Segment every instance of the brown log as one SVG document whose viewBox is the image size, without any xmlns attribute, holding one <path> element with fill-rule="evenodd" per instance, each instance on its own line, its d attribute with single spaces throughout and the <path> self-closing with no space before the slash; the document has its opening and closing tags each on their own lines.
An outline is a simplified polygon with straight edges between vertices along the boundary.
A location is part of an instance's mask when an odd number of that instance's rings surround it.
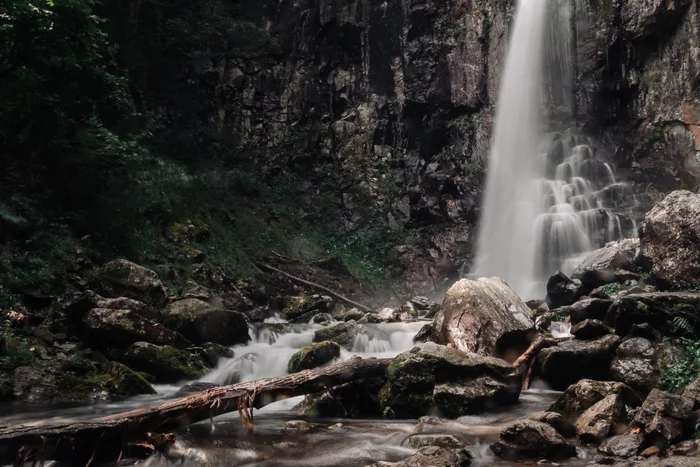
<svg viewBox="0 0 700 467">
<path fill-rule="evenodd" d="M 148 439 L 151 432 L 164 433 L 229 412 L 239 411 L 244 424 L 252 424 L 252 408 L 259 408 L 281 399 L 318 392 L 351 381 L 384 375 L 392 359 L 384 359 L 356 357 L 337 365 L 281 376 L 216 388 L 154 406 L 87 421 L 52 425 L 26 426 L 11 426 L 0 429 L 0 462 L 20 462 L 50 459 L 82 463 L 90 462 L 96 454 L 99 460 L 114 460 L 123 454 L 122 449 L 130 443 L 141 443 Z"/>
<path fill-rule="evenodd" d="M 523 376 L 522 389 L 525 390 L 529 389 L 530 381 L 534 372 L 535 360 L 541 350 L 553 346 L 568 339 L 564 338 L 549 338 L 539 334 L 532 342 L 529 348 L 512 364 L 517 370 L 524 364 L 525 368 Z"/>
</svg>

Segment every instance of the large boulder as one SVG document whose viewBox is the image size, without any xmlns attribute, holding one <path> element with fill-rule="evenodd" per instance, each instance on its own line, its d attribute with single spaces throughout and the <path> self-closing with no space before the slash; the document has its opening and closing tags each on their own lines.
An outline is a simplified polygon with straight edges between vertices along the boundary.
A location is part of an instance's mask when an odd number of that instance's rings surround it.
<svg viewBox="0 0 700 467">
<path fill-rule="evenodd" d="M 160 346 L 144 342 L 137 342 L 129 347 L 122 360 L 133 369 L 150 374 L 160 382 L 167 383 L 174 383 L 179 381 L 196 379 L 204 375 L 208 370 L 200 358 L 196 355 L 166 345 Z"/>
<path fill-rule="evenodd" d="M 435 467 L 465 467 L 471 465 L 472 458 L 468 451 L 456 449 L 449 449 L 437 446 L 427 446 L 421 448 L 413 455 L 399 462 L 389 462 L 383 461 L 377 462 L 365 467 L 424 467 L 428 466 Z"/>
<path fill-rule="evenodd" d="M 614 335 L 607 335 L 597 339 L 583 341 L 579 340 L 570 340 L 542 350 L 538 356 L 537 361 L 539 371 L 543 379 L 549 383 L 553 388 L 562 390 L 582 379 L 605 380 L 609 378 L 609 366 L 615 355 L 615 351 L 621 339 Z"/>
<path fill-rule="evenodd" d="M 621 394 L 611 394 L 587 409 L 577 420 L 575 426 L 577 434 L 582 441 L 590 441 L 599 442 L 612 433 L 616 434 L 622 431 L 625 427 L 626 417 L 625 405 Z"/>
<path fill-rule="evenodd" d="M 339 345 L 331 341 L 324 341 L 324 342 L 313 344 L 293 354 L 288 363 L 288 373 L 295 373 L 304 370 L 316 368 L 324 365 L 339 357 L 341 349 Z"/>
<path fill-rule="evenodd" d="M 550 277 L 547 283 L 547 289 L 546 302 L 549 308 L 553 309 L 573 304 L 584 294 L 583 284 L 577 279 L 571 279 L 559 270 L 555 274 Z"/>
<path fill-rule="evenodd" d="M 553 427 L 561 435 L 566 438 L 573 437 L 575 434 L 575 428 L 567 418 L 556 412 L 546 411 L 544 412 L 536 412 L 528 417 L 529 420 L 545 423 Z"/>
<path fill-rule="evenodd" d="M 169 329 L 162 325 L 144 319 L 135 312 L 126 310 L 100 309 L 92 309 L 82 318 L 82 331 L 86 340 L 99 348 L 113 347 L 123 350 L 136 341 L 142 341 L 160 345 L 168 345 L 178 348 L 185 348 L 191 346 L 191 342 L 178 333 Z"/>
<path fill-rule="evenodd" d="M 540 422 L 529 420 L 523 420 L 511 424 L 502 431 L 499 440 L 490 446 L 491 450 L 499 457 L 516 460 L 526 458 L 539 459 L 543 458 L 557 460 L 576 456 L 577 452 L 576 448 L 573 444 L 569 443 L 550 425 Z"/>
<path fill-rule="evenodd" d="M 95 285 L 96 291 L 103 296 L 110 298 L 126 297 L 140 301 L 157 309 L 163 306 L 167 299 L 167 290 L 155 272 L 151 270 L 124 259 L 120 259 L 109 262 L 102 267 L 97 276 Z"/>
<path fill-rule="evenodd" d="M 700 408 L 700 375 L 685 388 L 682 390 L 681 395 L 688 398 L 693 400 L 695 403 L 695 409 Z"/>
<path fill-rule="evenodd" d="M 560 308 L 556 311 L 568 315 L 572 324 L 575 325 L 588 319 L 604 320 L 613 302 L 612 300 L 606 299 L 592 298 L 588 299 L 584 298 L 569 306 Z"/>
<path fill-rule="evenodd" d="M 53 402 L 64 403 L 84 403 L 109 400 L 108 390 L 102 379 L 92 379 L 81 377 L 66 371 L 60 371 L 56 368 L 38 368 L 23 366 L 15 369 L 13 373 L 12 389 L 14 397 L 24 402 L 33 403 L 49 403 Z"/>
<path fill-rule="evenodd" d="M 318 330 L 314 333 L 313 342 L 317 343 L 329 341 L 333 341 L 345 349 L 352 351 L 355 343 L 355 339 L 360 332 L 360 326 L 352 322 L 341 323 Z"/>
<path fill-rule="evenodd" d="M 384 410 L 391 411 L 392 415 L 398 418 L 415 417 L 438 411 L 448 417 L 457 417 L 517 402 L 521 384 L 517 371 L 508 363 L 496 358 L 486 357 L 431 343 L 424 343 L 398 356 L 389 367 L 389 377 L 387 385 L 380 392 L 380 401 Z"/>
<path fill-rule="evenodd" d="M 149 382 L 144 379 L 145 378 L 122 363 L 112 361 L 107 363 L 104 367 L 104 371 L 109 375 L 110 392 L 116 395 L 126 397 L 141 394 L 156 394 L 156 392 Z"/>
<path fill-rule="evenodd" d="M 689 323 L 695 329 L 700 329 L 700 294 L 692 293 L 666 293 L 659 292 L 651 293 L 633 294 L 618 298 L 611 306 L 604 321 L 614 328 L 616 333 L 621 336 L 627 335 L 633 325 L 647 323 L 663 334 L 671 334 L 675 331 L 674 326 L 674 319 L 681 318 Z"/>
<path fill-rule="evenodd" d="M 570 334 L 573 335 L 576 339 L 583 340 L 595 339 L 608 334 L 612 334 L 613 330 L 603 322 L 595 319 L 587 319 L 571 327 Z"/>
<path fill-rule="evenodd" d="M 369 418 L 377 418 L 383 415 L 379 400 L 378 394 L 386 382 L 386 378 L 382 377 L 363 379 L 335 386 L 320 393 L 307 395 L 303 402 L 297 407 L 297 413 L 301 415 L 315 417 Z"/>
<path fill-rule="evenodd" d="M 618 394 L 622 396 L 623 401 L 626 406 L 637 407 L 642 403 L 636 394 L 631 388 L 620 382 L 609 382 L 590 380 L 581 380 L 567 388 L 563 394 L 552 405 L 549 410 L 573 418 L 578 416 L 597 403 L 609 395 L 614 394 Z"/>
<path fill-rule="evenodd" d="M 207 303 L 197 299 L 184 299 L 172 303 L 165 309 L 163 322 L 167 327 L 180 333 L 192 342 L 199 344 L 206 342 L 211 342 L 224 345 L 246 344 L 250 339 L 248 325 L 245 316 L 241 313 L 211 306 Z"/>
<path fill-rule="evenodd" d="M 477 280 L 460 280 L 448 290 L 442 305 L 433 322 L 436 344 L 451 345 L 464 352 L 472 352 L 487 356 L 501 356 L 514 360 L 528 346 L 530 332 L 534 330 L 534 316 L 532 311 L 501 278 L 484 278 Z"/>
<path fill-rule="evenodd" d="M 678 395 L 673 395 L 654 389 L 650 393 L 633 419 L 632 425 L 640 429 L 647 437 L 657 441 L 664 440 L 667 446 L 682 439 L 684 432 L 684 424 L 693 414 L 694 403 L 693 399 Z"/>
<path fill-rule="evenodd" d="M 618 271 L 622 270 L 633 271 L 636 269 L 636 259 L 638 255 L 640 247 L 639 239 L 625 239 L 606 244 L 603 248 L 596 250 L 588 255 L 572 274 L 572 277 L 581 281 L 586 291 L 590 291 L 600 286 L 610 283 L 616 282 L 620 279 Z"/>
<path fill-rule="evenodd" d="M 643 258 L 652 264 L 651 272 L 652 276 L 677 289 L 685 289 L 694 288 L 700 285 L 700 195 L 687 191 L 675 191 L 654 207 L 646 216 L 640 235 Z"/>
<path fill-rule="evenodd" d="M 648 340 L 640 337 L 628 339 L 618 347 L 617 355 L 611 364 L 611 375 L 613 379 L 623 382 L 639 392 L 648 393 L 654 388 L 661 387 L 668 367 L 678 362 L 683 356 L 683 349 L 674 345 L 663 343 L 653 344 Z"/>
<path fill-rule="evenodd" d="M 334 302 L 332 298 L 326 296 L 316 295 L 311 296 L 293 297 L 288 298 L 288 304 L 283 310 L 281 314 L 282 318 L 290 321 L 307 322 L 315 315 L 321 313 L 329 313 L 333 310 Z"/>
<path fill-rule="evenodd" d="M 644 435 L 640 433 L 630 433 L 632 434 L 617 435 L 611 437 L 602 442 L 598 450 L 600 452 L 606 455 L 626 458 L 630 458 L 637 455 L 644 441 Z"/>
</svg>

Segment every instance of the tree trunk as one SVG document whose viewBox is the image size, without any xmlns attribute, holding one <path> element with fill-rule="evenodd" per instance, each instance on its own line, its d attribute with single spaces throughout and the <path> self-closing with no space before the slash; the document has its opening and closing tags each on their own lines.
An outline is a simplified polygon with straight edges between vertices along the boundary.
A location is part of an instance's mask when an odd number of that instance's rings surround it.
<svg viewBox="0 0 700 467">
<path fill-rule="evenodd" d="M 130 443 L 149 443 L 153 438 L 152 433 L 164 433 L 229 412 L 239 411 L 243 423 L 251 429 L 253 421 L 252 410 L 282 399 L 317 392 L 352 381 L 384 375 L 391 359 L 364 359 L 357 357 L 340 364 L 313 370 L 306 370 L 298 373 L 211 389 L 203 392 L 150 407 L 87 421 L 54 425 L 34 426 L 13 426 L 0 429 L 0 462 L 14 462 L 20 464 L 29 461 L 48 459 L 70 461 L 77 465 L 85 465 L 95 460 L 114 460 L 121 456 Z"/>
</svg>

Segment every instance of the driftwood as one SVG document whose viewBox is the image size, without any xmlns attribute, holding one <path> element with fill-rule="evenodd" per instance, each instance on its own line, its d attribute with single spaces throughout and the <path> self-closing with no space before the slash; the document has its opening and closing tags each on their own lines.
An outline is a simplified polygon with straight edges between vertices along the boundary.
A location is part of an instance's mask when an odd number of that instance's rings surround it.
<svg viewBox="0 0 700 467">
<path fill-rule="evenodd" d="M 371 312 L 373 310 L 366 306 L 353 301 L 348 298 L 343 296 L 324 286 L 294 276 L 274 267 L 262 263 L 258 266 L 283 275 L 295 281 L 327 293 L 350 305 L 358 308 L 367 312 Z"/>
<path fill-rule="evenodd" d="M 13 426 L 0 428 L 0 462 L 20 464 L 48 459 L 69 461 L 76 465 L 86 465 L 95 460 L 115 460 L 126 454 L 123 449 L 130 445 L 153 444 L 154 433 L 165 433 L 230 412 L 238 411 L 244 425 L 250 429 L 253 423 L 252 409 L 261 407 L 281 399 L 317 392 L 351 381 L 384 375 L 391 359 L 364 359 L 357 357 L 340 364 L 313 370 L 306 370 L 298 373 L 216 388 L 154 406 L 87 421 L 52 425 L 26 426 Z"/>
<path fill-rule="evenodd" d="M 539 334 L 532 342 L 528 349 L 512 364 L 517 370 L 523 365 L 525 365 L 525 370 L 523 375 L 522 390 L 526 390 L 529 389 L 530 381 L 534 372 L 535 364 L 535 360 L 541 350 L 553 346 L 568 339 L 564 338 L 549 338 Z"/>
</svg>

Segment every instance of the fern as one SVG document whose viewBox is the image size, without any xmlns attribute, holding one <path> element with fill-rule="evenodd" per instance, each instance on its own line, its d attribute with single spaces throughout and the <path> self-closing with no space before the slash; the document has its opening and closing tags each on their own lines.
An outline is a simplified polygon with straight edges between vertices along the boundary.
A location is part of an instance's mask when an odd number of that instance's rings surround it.
<svg viewBox="0 0 700 467">
<path fill-rule="evenodd" d="M 689 320 L 685 317 L 681 316 L 677 316 L 673 319 L 672 326 L 673 330 L 677 333 L 683 335 L 694 335 L 696 330 L 694 324 Z"/>
</svg>

